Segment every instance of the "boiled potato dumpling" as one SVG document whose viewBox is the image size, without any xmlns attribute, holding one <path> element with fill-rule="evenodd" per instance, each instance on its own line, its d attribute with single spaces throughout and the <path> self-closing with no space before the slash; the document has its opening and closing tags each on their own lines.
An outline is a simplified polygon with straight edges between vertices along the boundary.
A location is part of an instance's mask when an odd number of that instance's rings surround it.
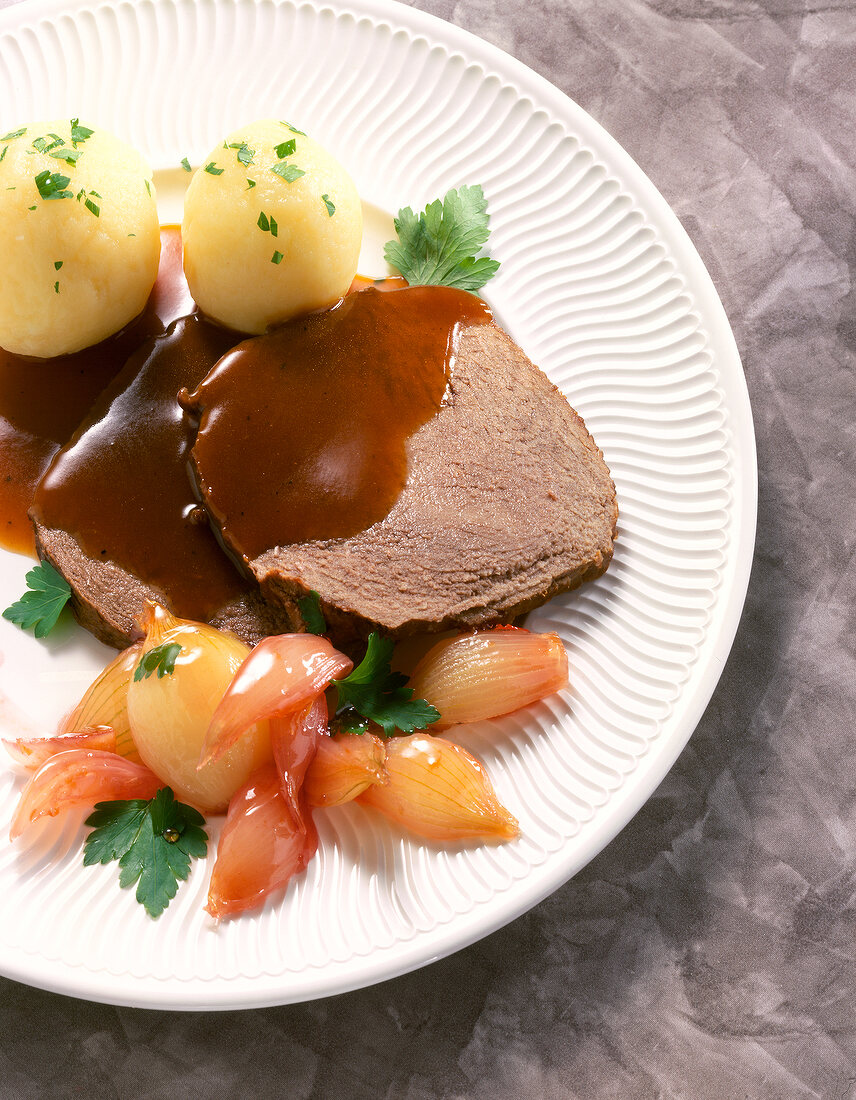
<svg viewBox="0 0 856 1100">
<path fill-rule="evenodd" d="M 110 133 L 67 120 L 29 124 L 0 137 L 0 253 L 4 272 L 0 285 L 0 347 L 17 354 L 41 357 L 64 355 L 92 345 L 118 331 L 142 311 L 156 279 L 160 248 L 159 224 L 149 167 L 139 152 Z"/>
<path fill-rule="evenodd" d="M 362 233 L 361 205 L 354 183 L 336 159 L 317 143 L 285 122 L 266 120 L 248 125 L 229 135 L 196 172 L 186 193 L 182 229 L 185 274 L 193 297 L 205 314 L 231 329 L 256 334 L 295 315 L 332 304 L 346 293 L 357 269 Z"/>
</svg>

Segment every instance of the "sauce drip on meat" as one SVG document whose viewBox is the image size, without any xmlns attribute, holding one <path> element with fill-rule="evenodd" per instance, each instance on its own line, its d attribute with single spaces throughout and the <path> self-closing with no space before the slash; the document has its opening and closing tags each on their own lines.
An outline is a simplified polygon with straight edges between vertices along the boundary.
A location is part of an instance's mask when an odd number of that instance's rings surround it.
<svg viewBox="0 0 856 1100">
<path fill-rule="evenodd" d="M 247 562 L 274 546 L 306 541 L 349 537 L 387 516 L 407 480 L 406 440 L 440 408 L 461 327 L 490 321 L 490 312 L 478 297 L 447 287 L 409 287 L 381 291 L 371 288 L 350 295 L 333 309 L 303 317 L 233 349 L 186 402 L 201 418 L 193 455 L 198 489 L 227 546 Z"/>
<path fill-rule="evenodd" d="M 130 355 L 144 342 L 164 332 L 173 319 L 188 314 L 195 308 L 182 274 L 180 233 L 177 227 L 164 227 L 161 232 L 161 256 L 158 280 L 144 312 L 121 332 L 94 347 L 66 356 L 45 360 L 19 356 L 0 350 L 0 546 L 17 552 L 32 553 L 34 549 L 32 526 L 27 516 L 37 484 L 57 451 L 69 440 L 99 394 L 123 366 Z"/>
<path fill-rule="evenodd" d="M 140 349 L 97 403 L 84 429 L 70 446 L 59 452 L 35 493 L 34 514 L 44 526 L 69 531 L 90 559 L 113 562 L 162 592 L 176 615 L 205 622 L 250 587 L 221 549 L 193 495 L 187 467 L 193 433 L 176 398 L 180 389 L 197 385 L 237 338 L 195 314 L 177 321 L 167 334 Z"/>
</svg>

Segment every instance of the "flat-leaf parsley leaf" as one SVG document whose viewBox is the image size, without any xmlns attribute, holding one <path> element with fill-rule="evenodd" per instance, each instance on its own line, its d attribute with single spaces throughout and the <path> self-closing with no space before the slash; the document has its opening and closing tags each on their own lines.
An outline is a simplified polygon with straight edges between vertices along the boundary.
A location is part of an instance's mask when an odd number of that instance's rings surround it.
<svg viewBox="0 0 856 1100">
<path fill-rule="evenodd" d="M 150 650 L 142 656 L 135 670 L 133 680 L 137 682 L 148 678 L 155 672 L 158 678 L 173 674 L 176 659 L 182 648 L 179 643 L 165 643 Z"/>
<path fill-rule="evenodd" d="M 8 607 L 3 613 L 3 617 L 25 629 L 34 628 L 34 633 L 37 638 L 43 638 L 54 628 L 61 612 L 71 596 L 70 586 L 63 576 L 47 561 L 43 561 L 26 574 L 26 582 L 28 589 L 19 600 Z"/>
<path fill-rule="evenodd" d="M 161 915 L 177 892 L 178 884 L 189 876 L 191 857 L 202 858 L 207 854 L 208 837 L 203 828 L 206 820 L 195 809 L 177 801 L 170 787 L 160 789 L 150 801 L 139 799 L 98 803 L 85 823 L 94 829 L 85 840 L 84 865 L 105 864 L 118 859 L 120 871 L 120 887 L 126 888 L 137 882 L 136 899 L 153 918 Z"/>
<path fill-rule="evenodd" d="M 394 646 L 392 641 L 373 632 L 369 635 L 366 654 L 362 662 L 345 679 L 332 681 L 338 693 L 338 707 L 337 716 L 344 728 L 359 731 L 365 727 L 358 716 L 371 720 L 381 727 L 385 736 L 392 736 L 397 729 L 406 734 L 424 728 L 440 719 L 440 713 L 423 699 L 413 699 L 413 689 L 406 686 L 408 678 L 403 673 L 391 671 L 390 662 Z"/>
<path fill-rule="evenodd" d="M 450 190 L 442 201 L 436 200 L 428 205 L 423 213 L 417 216 L 410 207 L 402 208 L 393 223 L 399 240 L 386 243 L 384 251 L 385 258 L 412 285 L 445 285 L 473 292 L 481 288 L 498 270 L 499 262 L 487 257 L 476 257 L 490 235 L 487 205 L 481 186 L 473 185 Z"/>
<path fill-rule="evenodd" d="M 281 161 L 271 167 L 270 170 L 288 182 L 294 182 L 306 173 L 294 165 Z"/>
<path fill-rule="evenodd" d="M 33 177 L 40 195 L 45 200 L 56 200 L 74 197 L 73 192 L 67 189 L 70 182 L 70 177 L 45 170 Z"/>
</svg>

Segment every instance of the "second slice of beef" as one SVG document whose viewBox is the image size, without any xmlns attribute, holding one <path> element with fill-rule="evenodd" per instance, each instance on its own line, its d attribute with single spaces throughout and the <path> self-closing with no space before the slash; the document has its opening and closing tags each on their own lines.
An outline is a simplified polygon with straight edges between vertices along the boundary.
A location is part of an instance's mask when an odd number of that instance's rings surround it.
<svg viewBox="0 0 856 1100">
<path fill-rule="evenodd" d="M 317 592 L 333 638 L 347 649 L 374 629 L 394 637 L 507 622 L 605 571 L 612 557 L 618 512 L 614 486 L 601 454 L 581 419 L 558 390 L 500 327 L 493 323 L 466 328 L 461 335 L 443 406 L 407 442 L 408 473 L 405 487 L 386 517 L 353 536 L 270 547 L 248 563 L 265 597 L 288 614 L 295 629 L 302 628 L 297 601 L 311 591 Z"/>
</svg>

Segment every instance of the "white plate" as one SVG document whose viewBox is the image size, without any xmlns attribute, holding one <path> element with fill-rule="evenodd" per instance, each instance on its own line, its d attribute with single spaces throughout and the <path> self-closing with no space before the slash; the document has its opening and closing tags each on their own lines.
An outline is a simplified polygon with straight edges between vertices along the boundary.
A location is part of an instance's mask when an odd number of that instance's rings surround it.
<svg viewBox="0 0 856 1100">
<path fill-rule="evenodd" d="M 532 624 L 560 631 L 571 655 L 572 689 L 520 715 L 470 730 L 465 743 L 485 759 L 502 799 L 520 819 L 523 836 L 513 844 L 447 850 L 412 841 L 353 807 L 319 815 L 321 854 L 280 900 L 255 915 L 217 926 L 202 912 L 209 868 L 199 864 L 163 918 L 153 923 L 116 882 L 116 867 L 83 869 L 79 817 L 17 852 L 0 839 L 0 973 L 50 990 L 122 1004 L 181 1009 L 232 1008 L 299 1001 L 380 981 L 448 954 L 509 921 L 549 894 L 594 856 L 651 794 L 689 737 L 719 678 L 742 609 L 753 547 L 756 498 L 754 438 L 747 394 L 734 340 L 710 279 L 673 213 L 631 159 L 576 104 L 509 56 L 446 23 L 385 0 L 319 6 L 287 0 L 118 0 L 75 6 L 55 0 L 33 0 L 0 13 L 0 130 L 43 117 L 79 116 L 116 130 L 148 153 L 167 205 L 177 200 L 182 156 L 197 163 L 228 130 L 257 117 L 285 117 L 323 142 L 349 166 L 366 201 L 385 213 L 422 204 L 459 184 L 481 182 L 490 200 L 493 253 L 503 265 L 488 294 L 498 316 L 582 414 L 604 453 L 617 485 L 622 516 L 616 554 L 608 576 L 538 611 Z M 108 654 L 82 632 L 45 646 L 0 623 L 0 691 L 44 730 L 77 697 Z M 0 606 L 18 596 L 28 561 L 0 555 Z M 20 776 L 0 762 L 0 837 L 5 835 Z"/>
</svg>

